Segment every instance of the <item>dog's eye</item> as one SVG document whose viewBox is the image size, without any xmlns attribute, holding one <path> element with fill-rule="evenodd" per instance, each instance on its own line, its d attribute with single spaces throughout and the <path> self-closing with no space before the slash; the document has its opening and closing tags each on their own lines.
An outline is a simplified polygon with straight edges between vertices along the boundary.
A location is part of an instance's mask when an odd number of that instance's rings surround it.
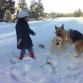
<svg viewBox="0 0 83 83">
<path fill-rule="evenodd" d="M 60 39 L 59 41 L 61 41 Z"/>
</svg>

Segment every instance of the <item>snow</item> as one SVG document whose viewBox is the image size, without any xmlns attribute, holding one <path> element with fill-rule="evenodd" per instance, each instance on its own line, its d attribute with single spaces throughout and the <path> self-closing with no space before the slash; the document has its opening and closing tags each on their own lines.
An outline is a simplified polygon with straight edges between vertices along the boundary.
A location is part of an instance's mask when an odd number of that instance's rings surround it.
<svg viewBox="0 0 83 83">
<path fill-rule="evenodd" d="M 73 18 L 57 18 L 51 21 L 33 22 L 29 22 L 29 24 L 32 30 L 33 30 L 36 32 L 36 36 L 31 36 L 31 37 L 33 41 L 34 46 L 33 48 L 35 53 L 36 59 L 33 59 L 28 56 L 28 52 L 26 53 L 25 58 L 21 61 L 18 59 L 20 50 L 19 51 L 16 47 L 16 38 L 15 27 L 15 23 L 7 23 L 1 22 L 0 25 L 0 83 L 83 83 L 83 53 L 81 56 L 77 57 L 75 49 L 73 45 L 68 46 L 66 50 L 65 48 L 65 51 L 56 50 L 52 50 L 51 46 L 51 42 L 52 40 L 55 36 L 54 31 L 55 33 L 55 29 L 54 26 L 61 26 L 63 23 L 66 30 L 70 29 L 70 28 L 78 30 L 83 33 L 83 18 L 75 18 L 71 17 Z M 41 44 L 45 45 L 45 48 L 38 48 L 39 44 Z"/>
</svg>

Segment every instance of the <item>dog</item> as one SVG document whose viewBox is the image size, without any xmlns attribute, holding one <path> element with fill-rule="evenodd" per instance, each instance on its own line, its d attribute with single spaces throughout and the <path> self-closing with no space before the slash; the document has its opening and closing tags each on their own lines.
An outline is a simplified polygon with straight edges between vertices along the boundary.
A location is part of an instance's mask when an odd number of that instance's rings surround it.
<svg viewBox="0 0 83 83">
<path fill-rule="evenodd" d="M 62 38 L 58 36 L 57 36 L 53 38 L 52 43 L 52 48 L 60 48 L 58 49 L 62 48 Z"/>
<path fill-rule="evenodd" d="M 76 51 L 78 56 L 82 53 L 83 47 L 83 34 L 76 30 L 69 29 L 69 31 L 67 31 L 64 29 L 64 25 L 62 23 L 62 26 L 60 27 L 55 26 L 55 32 L 56 30 L 55 34 L 60 37 L 62 38 L 62 44 L 65 48 L 65 45 L 72 44 L 76 45 L 75 46 Z"/>
<path fill-rule="evenodd" d="M 72 44 L 73 43 L 71 38 L 69 36 L 68 30 L 67 32 L 64 28 L 64 25 L 63 25 L 60 27 L 55 26 L 55 29 L 56 33 L 55 31 L 56 36 L 58 36 L 62 38 L 62 42 L 63 46 L 68 44 Z"/>
</svg>

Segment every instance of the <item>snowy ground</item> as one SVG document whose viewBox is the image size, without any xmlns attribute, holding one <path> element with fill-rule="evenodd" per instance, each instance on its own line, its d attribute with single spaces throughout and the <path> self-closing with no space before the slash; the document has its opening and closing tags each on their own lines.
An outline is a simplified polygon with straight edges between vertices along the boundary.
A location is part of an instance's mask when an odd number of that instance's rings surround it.
<svg viewBox="0 0 83 83">
<path fill-rule="evenodd" d="M 66 48 L 64 52 L 62 52 L 59 50 L 52 50 L 51 47 L 51 41 L 55 35 L 55 33 L 54 35 L 55 30 L 54 26 L 61 26 L 63 23 L 66 30 L 70 29 L 70 28 L 78 30 L 83 33 L 83 18 L 56 18 L 56 19 L 52 21 L 36 22 L 29 22 L 31 29 L 35 31 L 36 32 L 36 36 L 35 37 L 31 36 L 34 44 L 34 46 L 33 48 L 35 53 L 36 59 L 37 60 L 34 60 L 28 56 L 28 52 L 27 51 L 26 56 L 22 61 L 18 60 L 20 49 L 19 51 L 16 47 L 16 39 L 15 28 L 15 24 L 13 23 L 0 23 L 0 83 L 83 83 L 83 53 L 80 57 L 76 57 L 76 55 L 74 45 L 69 46 L 67 50 Z M 41 44 L 45 45 L 45 48 L 43 49 L 38 47 L 39 44 Z M 14 63 L 11 63 L 12 62 Z"/>
</svg>

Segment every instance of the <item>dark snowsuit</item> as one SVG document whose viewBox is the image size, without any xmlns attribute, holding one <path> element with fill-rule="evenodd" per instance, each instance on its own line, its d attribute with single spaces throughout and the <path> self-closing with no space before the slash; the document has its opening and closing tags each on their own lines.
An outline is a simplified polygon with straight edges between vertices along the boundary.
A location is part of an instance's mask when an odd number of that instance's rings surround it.
<svg viewBox="0 0 83 83">
<path fill-rule="evenodd" d="M 32 41 L 30 37 L 30 33 L 32 35 L 34 35 L 34 32 L 29 28 L 29 24 L 26 22 L 25 22 L 23 18 L 19 18 L 17 24 L 16 25 L 16 29 L 17 41 L 17 43 L 19 39 L 22 39 L 21 43 L 18 45 L 17 46 L 18 49 L 28 49 L 32 47 L 33 45 Z"/>
</svg>

